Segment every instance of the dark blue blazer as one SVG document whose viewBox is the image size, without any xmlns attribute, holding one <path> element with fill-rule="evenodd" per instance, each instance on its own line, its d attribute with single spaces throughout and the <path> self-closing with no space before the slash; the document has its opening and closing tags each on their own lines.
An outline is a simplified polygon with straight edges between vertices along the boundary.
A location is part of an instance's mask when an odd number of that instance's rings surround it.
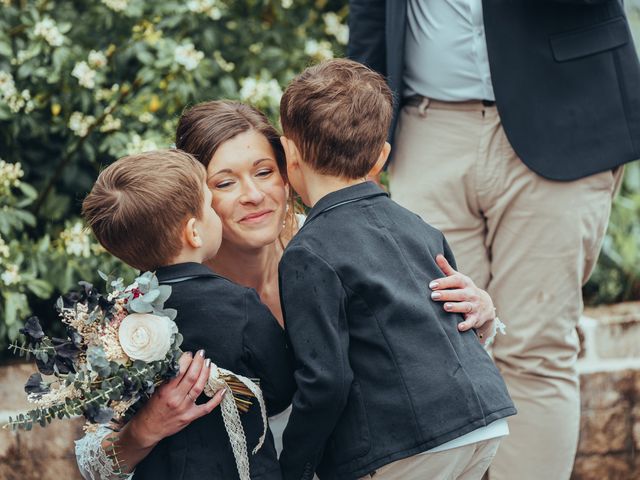
<svg viewBox="0 0 640 480">
<path fill-rule="evenodd" d="M 516 412 L 500 374 L 472 331 L 460 333 L 456 327 L 463 319 L 460 314 L 449 313 L 430 299 L 428 283 L 442 274 L 434 259 L 437 253 L 443 253 L 453 265 L 454 260 L 442 233 L 426 224 L 416 215 L 398 205 L 373 183 L 367 182 L 336 191 L 322 198 L 311 210 L 304 225 L 287 247 L 279 266 L 280 290 L 286 329 L 294 353 L 297 390 L 293 399 L 293 410 L 283 438 L 284 449 L 280 459 L 284 478 L 288 480 L 311 479 L 315 470 L 321 479 L 352 479 L 361 477 L 388 463 L 428 450 Z"/>
<path fill-rule="evenodd" d="M 203 265 L 195 263 L 184 263 L 157 269 L 158 281 L 172 285 L 172 293 L 165 307 L 178 309 L 176 322 L 184 340 L 182 350 L 195 352 L 200 349 L 206 349 L 206 356 L 219 366 L 244 376 L 259 379 L 269 415 L 273 415 L 285 409 L 290 403 L 294 388 L 291 358 L 282 329 L 254 290 L 240 286 L 214 273 Z M 238 479 L 235 462 L 219 408 L 195 421 L 173 436 L 163 439 L 136 468 L 134 479 L 167 480 Z M 280 480 L 281 476 L 272 436 L 269 431 L 264 445 L 256 455 L 250 455 L 251 479 Z M 255 446 L 263 429 L 259 408 L 255 401 L 249 412 L 241 415 L 250 453 Z M 204 403 L 208 398 L 202 394 L 197 403 Z"/>
<path fill-rule="evenodd" d="M 505 132 L 515 152 L 530 169 L 546 178 L 557 180 L 571 180 L 584 177 L 640 158 L 640 66 L 622 4 L 620 0 L 483 0 L 484 23 L 492 81 L 497 105 Z M 349 57 L 366 64 L 387 76 L 389 83 L 397 98 L 395 113 L 396 120 L 403 89 L 404 52 L 407 0 L 350 0 L 350 36 L 348 50 Z M 395 119 L 389 136 L 395 131 Z"/>
</svg>

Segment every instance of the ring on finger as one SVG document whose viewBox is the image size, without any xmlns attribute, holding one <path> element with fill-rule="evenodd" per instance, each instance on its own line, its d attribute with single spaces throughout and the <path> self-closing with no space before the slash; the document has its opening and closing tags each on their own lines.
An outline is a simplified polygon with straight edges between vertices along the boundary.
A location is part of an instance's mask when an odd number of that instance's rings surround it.
<svg viewBox="0 0 640 480">
<path fill-rule="evenodd" d="M 467 306 L 467 311 L 464 313 L 471 313 L 473 310 L 473 305 L 470 303 L 468 303 Z"/>
<path fill-rule="evenodd" d="M 187 396 L 194 404 L 196 400 L 191 394 L 191 392 L 187 392 Z"/>
</svg>

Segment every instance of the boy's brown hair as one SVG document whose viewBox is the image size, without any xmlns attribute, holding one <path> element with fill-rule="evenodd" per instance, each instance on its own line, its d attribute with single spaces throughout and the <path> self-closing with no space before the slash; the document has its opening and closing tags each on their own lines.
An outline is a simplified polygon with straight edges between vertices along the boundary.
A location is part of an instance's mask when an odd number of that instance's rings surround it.
<svg viewBox="0 0 640 480">
<path fill-rule="evenodd" d="M 121 158 L 102 171 L 92 189 L 83 202 L 82 213 L 98 240 L 108 251 L 128 264 L 140 270 L 153 270 L 167 264 L 180 253 L 182 248 L 181 233 L 189 217 L 202 218 L 206 172 L 203 166 L 189 154 L 175 149 L 148 152 Z"/>
<path fill-rule="evenodd" d="M 375 164 L 386 140 L 392 115 L 393 96 L 383 77 L 362 64 L 346 59 L 334 59 L 308 68 L 295 78 L 285 90 L 280 106 L 281 121 L 284 135 L 292 140 L 298 146 L 303 161 L 319 173 L 346 178 L 361 178 L 366 176 Z"/>
</svg>

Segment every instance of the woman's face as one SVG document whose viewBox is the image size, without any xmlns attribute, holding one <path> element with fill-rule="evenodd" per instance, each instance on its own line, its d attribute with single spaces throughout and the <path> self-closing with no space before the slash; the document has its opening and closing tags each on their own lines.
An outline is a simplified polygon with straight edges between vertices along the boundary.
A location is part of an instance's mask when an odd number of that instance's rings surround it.
<svg viewBox="0 0 640 480">
<path fill-rule="evenodd" d="M 285 217 L 288 194 L 288 188 L 279 172 L 274 151 L 265 136 L 253 130 L 249 130 L 221 144 L 213 156 L 207 168 L 207 183 L 212 193 L 212 205 L 222 221 L 223 229 L 223 242 L 233 244 L 242 248 L 259 248 L 274 242 L 282 230 Z"/>
</svg>

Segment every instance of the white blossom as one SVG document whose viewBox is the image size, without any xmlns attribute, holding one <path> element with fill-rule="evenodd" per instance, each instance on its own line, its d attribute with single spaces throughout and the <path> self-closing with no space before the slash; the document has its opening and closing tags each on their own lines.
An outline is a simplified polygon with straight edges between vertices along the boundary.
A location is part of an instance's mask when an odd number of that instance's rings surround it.
<svg viewBox="0 0 640 480">
<path fill-rule="evenodd" d="M 289 9 L 293 4 L 293 0 L 282 0 L 281 3 L 282 7 L 285 9 Z"/>
<path fill-rule="evenodd" d="M 80 112 L 75 111 L 71 115 L 68 123 L 68 127 L 78 136 L 83 137 L 87 135 L 89 127 L 95 122 L 95 117 L 91 115 L 85 115 Z"/>
<path fill-rule="evenodd" d="M 214 58 L 222 70 L 226 72 L 232 72 L 235 68 L 235 64 L 232 62 L 228 62 L 222 55 L 220 51 L 215 51 L 214 54 Z"/>
<path fill-rule="evenodd" d="M 16 284 L 21 281 L 21 276 L 18 269 L 18 266 L 14 264 L 8 264 L 5 271 L 0 275 L 0 278 L 5 285 L 8 286 Z"/>
<path fill-rule="evenodd" d="M 326 33 L 334 36 L 340 44 L 346 45 L 348 42 L 349 34 L 349 30 L 347 25 L 342 24 L 340 19 L 338 15 L 333 12 L 328 12 L 323 17 L 325 25 L 325 29 L 324 29 Z"/>
<path fill-rule="evenodd" d="M 148 112 L 144 112 L 138 116 L 138 120 L 142 123 L 148 124 L 149 123 L 154 120 L 154 116 L 152 113 Z"/>
<path fill-rule="evenodd" d="M 91 253 L 91 244 L 90 237 L 86 229 L 81 222 L 77 222 L 61 232 L 60 237 L 66 252 L 69 255 L 78 257 L 89 258 Z"/>
<path fill-rule="evenodd" d="M 107 59 L 104 53 L 100 51 L 90 50 L 88 57 L 88 62 L 90 66 L 97 69 L 105 67 L 107 64 Z"/>
<path fill-rule="evenodd" d="M 1 235 L 0 236 L 0 257 L 4 258 L 8 258 L 10 253 L 8 245 L 5 242 Z"/>
<path fill-rule="evenodd" d="M 195 69 L 204 57 L 204 53 L 195 49 L 194 45 L 190 42 L 186 42 L 175 49 L 175 59 L 177 63 L 183 66 L 186 70 L 191 71 Z"/>
<path fill-rule="evenodd" d="M 72 71 L 72 76 L 76 77 L 80 85 L 86 88 L 91 89 L 95 87 L 96 71 L 92 69 L 84 60 L 80 62 L 76 63 Z"/>
<path fill-rule="evenodd" d="M 118 118 L 114 118 L 111 114 L 107 114 L 101 127 L 100 128 L 100 132 L 108 132 L 118 130 L 121 128 L 122 124 L 121 120 Z"/>
<path fill-rule="evenodd" d="M 267 102 L 271 105 L 278 105 L 282 96 L 282 90 L 277 80 L 273 79 L 265 80 L 260 77 L 258 78 L 248 77 L 240 81 L 242 86 L 239 94 L 242 101 L 249 101 L 255 104 Z"/>
<path fill-rule="evenodd" d="M 43 38 L 48 44 L 54 47 L 57 47 L 62 45 L 64 41 L 64 37 L 59 30 L 54 20 L 49 17 L 44 17 L 41 21 L 37 22 L 34 27 L 34 34 L 39 37 Z"/>
<path fill-rule="evenodd" d="M 20 179 L 24 176 L 24 171 L 22 170 L 20 162 L 12 164 L 0 159 L 0 191 L 7 190 L 14 187 L 18 187 L 21 184 Z"/>
<path fill-rule="evenodd" d="M 212 19 L 217 20 L 222 17 L 222 6 L 219 0 L 191 0 L 187 2 L 187 9 L 192 12 L 197 13 L 201 13 L 206 15 Z"/>
<path fill-rule="evenodd" d="M 325 60 L 334 58 L 333 52 L 331 48 L 331 44 L 325 40 L 319 42 L 313 39 L 309 39 L 305 44 L 305 54 L 309 56 L 314 57 L 320 60 Z"/>
<path fill-rule="evenodd" d="M 130 142 L 128 142 L 125 148 L 126 152 L 126 155 L 130 155 L 159 149 L 157 145 L 153 140 L 149 139 L 144 139 L 138 134 L 136 133 L 132 135 Z"/>
<path fill-rule="evenodd" d="M 0 71 L 0 98 L 6 102 L 10 98 L 16 95 L 17 91 L 14 80 L 12 76 L 9 72 Z"/>
<path fill-rule="evenodd" d="M 128 6 L 128 0 L 102 0 L 102 3 L 112 10 L 118 12 L 124 11 Z"/>
<path fill-rule="evenodd" d="M 13 78 L 9 72 L 0 72 L 0 100 L 4 101 L 9 106 L 13 113 L 17 113 L 24 108 L 25 112 L 28 113 L 33 110 L 34 104 L 31 98 L 30 90 L 25 89 L 20 92 L 17 91 Z"/>
</svg>

